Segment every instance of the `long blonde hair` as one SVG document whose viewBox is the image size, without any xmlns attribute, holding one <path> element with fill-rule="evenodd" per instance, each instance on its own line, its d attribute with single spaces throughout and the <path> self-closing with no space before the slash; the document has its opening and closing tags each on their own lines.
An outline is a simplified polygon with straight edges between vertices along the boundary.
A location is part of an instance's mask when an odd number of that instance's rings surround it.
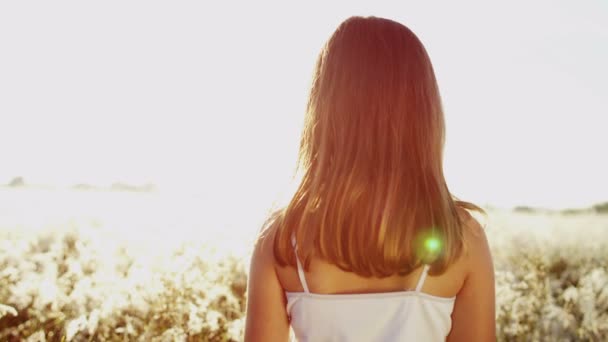
<svg viewBox="0 0 608 342">
<path fill-rule="evenodd" d="M 434 71 L 424 46 L 412 31 L 398 22 L 376 17 L 351 17 L 340 24 L 321 51 L 316 62 L 302 133 L 297 167 L 302 173 L 302 179 L 288 205 L 270 217 L 265 228 L 274 227 L 274 256 L 280 266 L 296 265 L 291 239 L 294 233 L 305 269 L 309 269 L 311 257 L 315 255 L 345 270 L 367 277 L 383 277 L 395 274 L 408 274 L 422 263 L 432 263 L 431 274 L 441 273 L 463 252 L 463 226 L 457 207 L 485 212 L 481 208 L 471 203 L 460 201 L 449 192 L 443 173 L 443 150 L 445 134 L 444 116 Z"/>
</svg>

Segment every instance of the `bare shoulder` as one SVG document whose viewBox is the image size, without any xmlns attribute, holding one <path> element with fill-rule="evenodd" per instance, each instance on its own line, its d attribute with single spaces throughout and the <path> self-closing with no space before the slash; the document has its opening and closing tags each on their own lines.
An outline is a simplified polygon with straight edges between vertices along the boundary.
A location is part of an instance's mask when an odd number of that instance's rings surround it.
<svg viewBox="0 0 608 342">
<path fill-rule="evenodd" d="M 464 242 L 466 247 L 463 259 L 466 274 L 464 283 L 458 294 L 452 314 L 452 329 L 446 341 L 495 341 L 495 283 L 493 262 L 488 241 L 485 230 L 473 216 L 464 210 L 462 214 L 464 226 Z M 475 329 L 471 329 L 474 325 Z"/>
<path fill-rule="evenodd" d="M 261 228 L 258 236 L 255 241 L 254 252 L 252 258 L 255 258 L 257 262 L 264 262 L 270 265 L 274 265 L 274 242 L 278 227 L 277 222 L 278 224 L 277 217 L 281 213 L 277 212 L 272 213 Z"/>
<path fill-rule="evenodd" d="M 251 259 L 248 277 L 245 334 L 245 341 L 287 341 L 289 330 L 288 318 L 285 308 L 285 298 L 279 281 L 276 274 L 274 264 L 273 242 L 276 229 L 272 226 L 264 227 L 256 240 Z"/>
<path fill-rule="evenodd" d="M 466 248 L 465 257 L 464 259 L 470 262 L 474 262 L 476 258 L 489 252 L 489 246 L 487 236 L 485 232 L 485 228 L 481 226 L 478 220 L 474 217 L 465 209 L 459 208 L 458 211 L 464 227 L 463 235 Z"/>
</svg>

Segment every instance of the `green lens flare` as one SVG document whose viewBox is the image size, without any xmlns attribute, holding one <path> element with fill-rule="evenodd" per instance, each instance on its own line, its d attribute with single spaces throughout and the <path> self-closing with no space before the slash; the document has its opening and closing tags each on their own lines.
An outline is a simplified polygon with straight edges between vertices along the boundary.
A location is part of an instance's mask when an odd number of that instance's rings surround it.
<svg viewBox="0 0 608 342">
<path fill-rule="evenodd" d="M 441 246 L 440 245 L 440 241 L 436 238 L 428 238 L 425 242 L 425 246 L 427 250 L 431 252 L 435 252 L 439 250 Z"/>
</svg>

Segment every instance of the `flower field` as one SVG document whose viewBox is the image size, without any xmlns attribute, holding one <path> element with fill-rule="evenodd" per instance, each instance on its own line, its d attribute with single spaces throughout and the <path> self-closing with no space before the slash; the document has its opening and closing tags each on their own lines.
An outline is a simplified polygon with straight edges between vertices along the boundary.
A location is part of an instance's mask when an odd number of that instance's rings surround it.
<svg viewBox="0 0 608 342">
<path fill-rule="evenodd" d="M 246 296 L 246 275 L 251 241 L 258 223 L 242 223 L 244 227 L 228 226 L 204 229 L 203 211 L 175 217 L 176 210 L 159 215 L 161 204 L 154 209 L 135 205 L 137 197 L 112 208 L 115 198 L 102 203 L 78 199 L 60 207 L 49 208 L 46 201 L 23 200 L 18 205 L 6 194 L 0 197 L 0 341 L 238 341 L 242 339 Z M 500 341 L 608 341 L 608 215 L 585 213 L 570 215 L 555 213 L 514 212 L 492 208 L 489 212 L 486 231 L 492 248 L 496 272 L 497 328 Z M 90 208 L 94 203 L 108 210 L 102 212 Z M 138 221 L 134 216 L 147 218 Z"/>
</svg>

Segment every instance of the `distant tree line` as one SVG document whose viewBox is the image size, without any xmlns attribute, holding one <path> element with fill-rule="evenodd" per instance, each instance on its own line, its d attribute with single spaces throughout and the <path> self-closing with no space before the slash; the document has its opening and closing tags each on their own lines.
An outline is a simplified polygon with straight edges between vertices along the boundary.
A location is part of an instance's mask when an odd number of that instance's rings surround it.
<svg viewBox="0 0 608 342">
<path fill-rule="evenodd" d="M 19 176 L 20 177 L 14 177 L 8 184 L 8 186 L 13 187 L 17 187 L 24 186 L 25 184 L 24 178 Z"/>
<path fill-rule="evenodd" d="M 559 210 L 559 214 L 560 213 L 568 215 L 573 215 L 587 213 L 591 213 L 608 214 L 608 202 L 604 202 L 592 206 L 587 208 L 570 208 Z M 556 212 L 553 210 L 528 206 L 517 206 L 513 208 L 513 212 L 526 213 L 543 213 Z"/>
<path fill-rule="evenodd" d="M 109 188 L 104 188 L 114 191 L 120 191 L 143 192 L 150 192 L 156 190 L 156 186 L 152 183 L 148 183 L 141 185 L 133 185 L 121 182 L 117 182 L 112 184 Z M 13 187 L 23 187 L 27 185 L 23 177 L 17 176 L 12 179 L 6 186 Z M 71 189 L 80 190 L 98 190 L 103 188 L 101 188 L 93 185 L 83 183 L 75 184 Z"/>
<path fill-rule="evenodd" d="M 600 213 L 608 213 L 608 202 L 604 202 L 604 203 L 597 204 L 593 206 L 594 211 Z"/>
</svg>

